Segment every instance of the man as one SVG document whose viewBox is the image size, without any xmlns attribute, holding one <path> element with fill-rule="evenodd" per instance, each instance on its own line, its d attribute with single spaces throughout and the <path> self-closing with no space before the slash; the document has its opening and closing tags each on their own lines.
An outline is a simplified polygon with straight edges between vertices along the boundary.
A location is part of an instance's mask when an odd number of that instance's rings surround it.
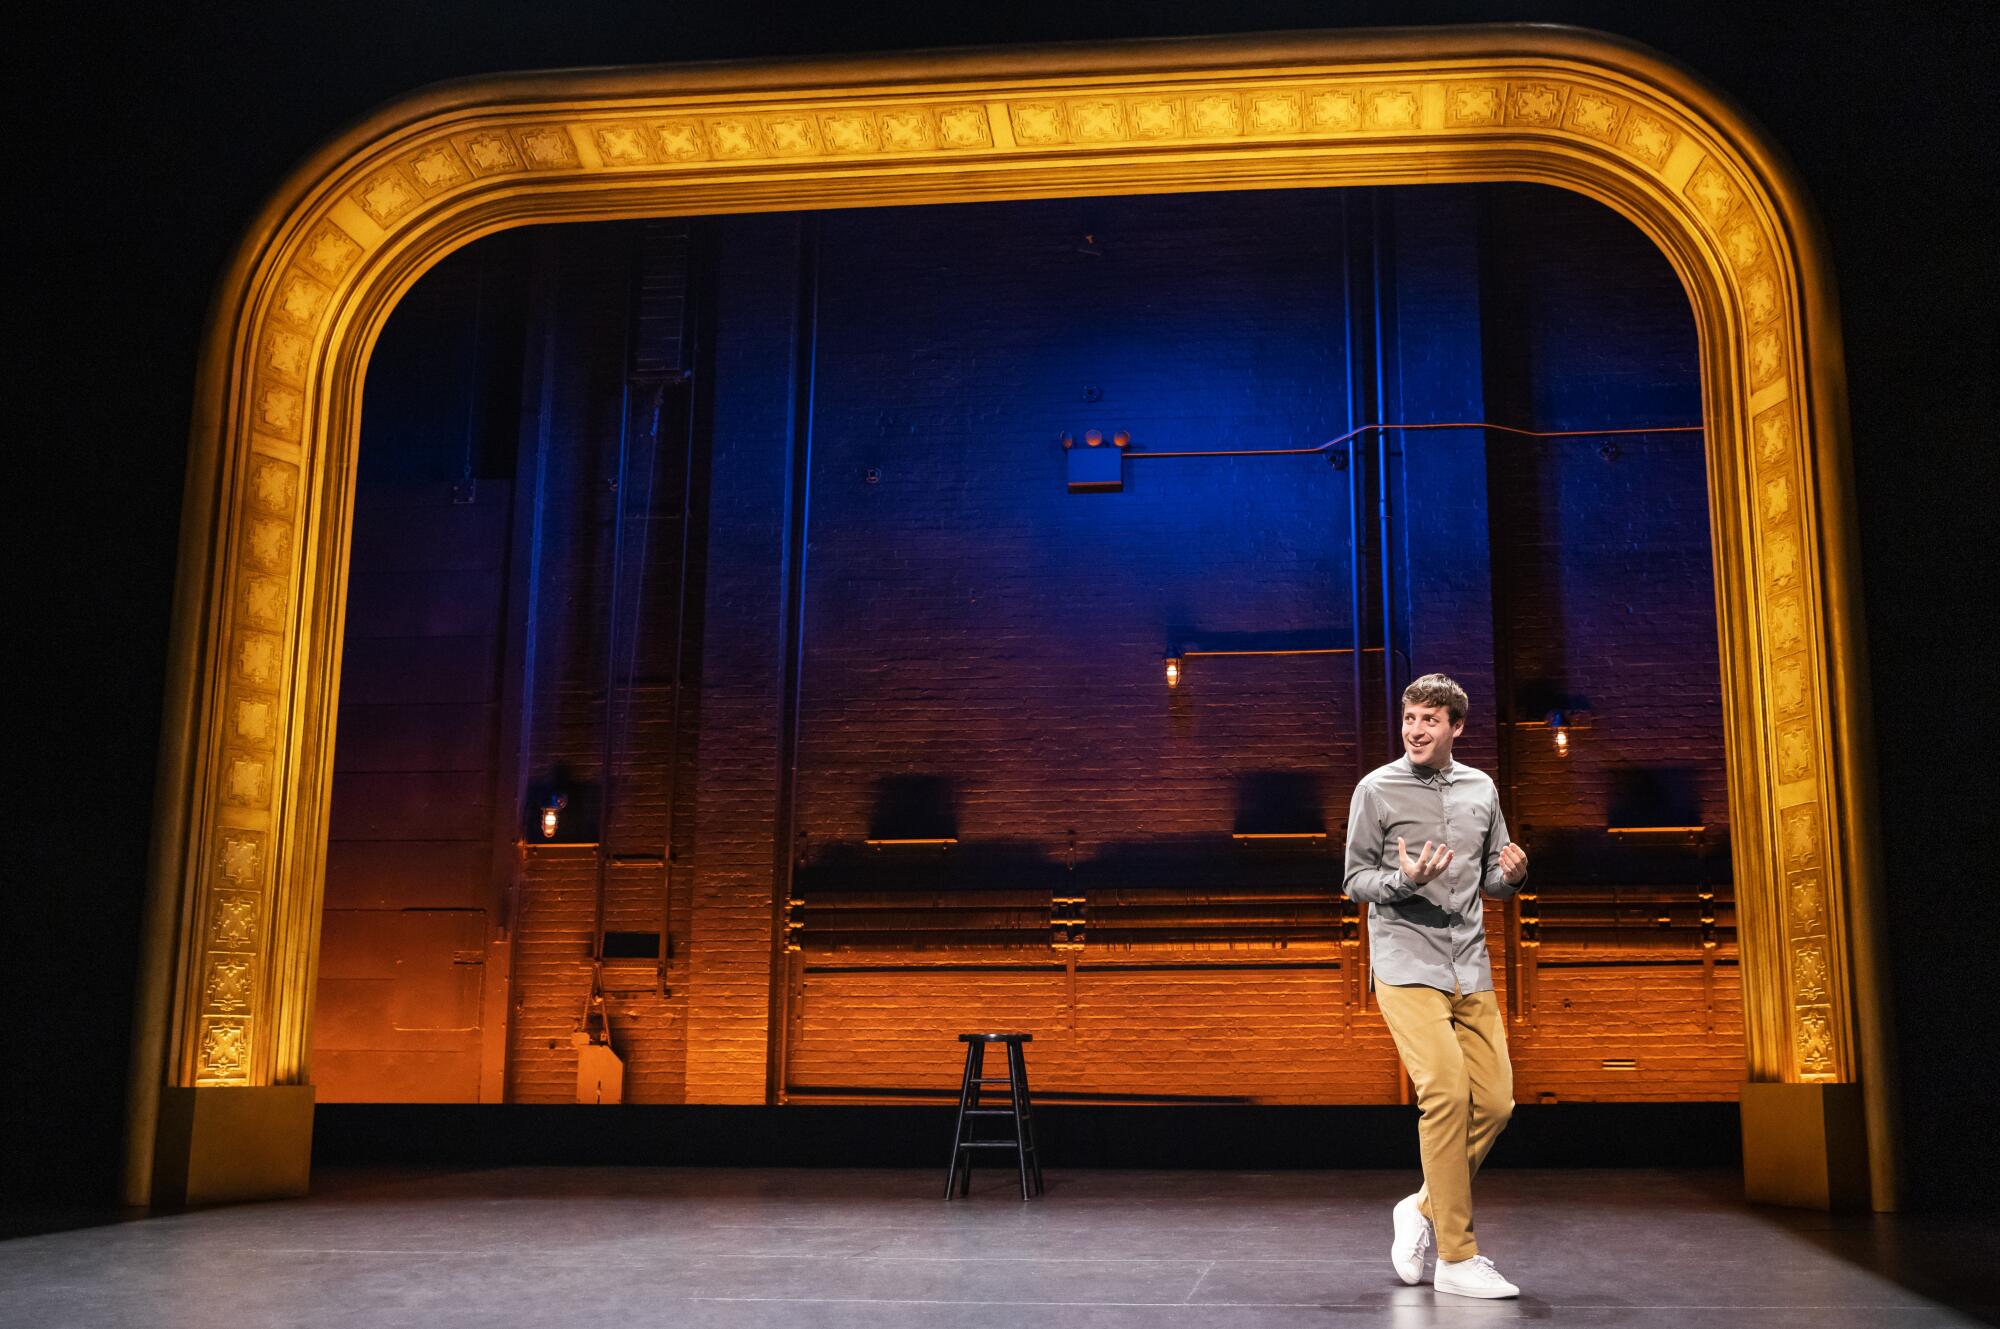
<svg viewBox="0 0 2000 1329">
<path fill-rule="evenodd" d="M 1394 1206 L 1391 1260 L 1404 1283 L 1419 1284 L 1434 1245 L 1436 1291 L 1486 1299 L 1520 1295 L 1479 1251 L 1473 1233 L 1470 1182 L 1513 1110 L 1511 1068 L 1486 945 L 1481 894 L 1504 899 L 1517 891 L 1527 876 L 1527 855 L 1510 841 L 1492 779 L 1452 758 L 1452 744 L 1463 731 L 1469 698 L 1455 681 L 1435 672 L 1413 681 L 1403 692 L 1402 738 L 1406 755 L 1364 776 L 1350 802 L 1344 892 L 1368 906 L 1373 991 L 1416 1092 L 1424 1186 Z"/>
</svg>

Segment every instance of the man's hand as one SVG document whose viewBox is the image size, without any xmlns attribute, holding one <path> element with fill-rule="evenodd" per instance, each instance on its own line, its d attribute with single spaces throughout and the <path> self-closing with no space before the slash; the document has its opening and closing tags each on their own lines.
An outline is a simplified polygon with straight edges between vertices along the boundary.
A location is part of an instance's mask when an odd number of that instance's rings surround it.
<svg viewBox="0 0 2000 1329">
<path fill-rule="evenodd" d="M 1434 846 L 1431 841 L 1426 840 L 1417 859 L 1413 861 L 1402 836 L 1397 841 L 1402 873 L 1406 878 L 1420 886 L 1426 885 L 1444 872 L 1452 861 L 1453 851 L 1441 844 Z"/>
<path fill-rule="evenodd" d="M 1519 885 L 1527 876 L 1528 860 L 1526 853 L 1517 844 L 1510 842 L 1500 851 L 1498 862 L 1504 882 L 1510 886 Z"/>
</svg>

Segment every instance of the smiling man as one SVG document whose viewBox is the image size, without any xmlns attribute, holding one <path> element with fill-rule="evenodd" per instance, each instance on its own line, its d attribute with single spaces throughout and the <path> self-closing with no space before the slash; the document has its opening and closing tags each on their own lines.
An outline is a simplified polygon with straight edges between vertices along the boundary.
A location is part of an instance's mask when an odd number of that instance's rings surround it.
<svg viewBox="0 0 2000 1329">
<path fill-rule="evenodd" d="M 1519 1291 L 1479 1252 L 1473 1232 L 1470 1181 L 1513 1112 L 1512 1077 L 1503 1021 L 1493 989 L 1481 897 L 1507 898 L 1527 876 L 1527 855 L 1510 841 L 1493 780 L 1452 758 L 1452 744 L 1463 731 L 1469 698 L 1456 681 L 1435 672 L 1413 681 L 1403 692 L 1403 757 L 1368 774 L 1356 787 L 1350 806 L 1343 889 L 1350 898 L 1368 904 L 1372 988 L 1416 1092 L 1424 1186 L 1394 1207 L 1391 1260 L 1404 1283 L 1419 1284 L 1434 1248 L 1436 1291 L 1485 1298 L 1518 1297 Z"/>
</svg>

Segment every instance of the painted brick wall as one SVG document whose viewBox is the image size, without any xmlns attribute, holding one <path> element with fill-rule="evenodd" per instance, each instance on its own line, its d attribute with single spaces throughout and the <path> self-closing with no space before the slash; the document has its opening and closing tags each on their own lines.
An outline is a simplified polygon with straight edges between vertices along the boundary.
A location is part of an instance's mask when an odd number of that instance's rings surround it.
<svg viewBox="0 0 2000 1329">
<path fill-rule="evenodd" d="M 775 827 L 778 808 L 783 593 L 792 448 L 790 372 L 798 301 L 798 218 L 746 218 L 717 229 L 711 476 L 696 816 L 697 850 L 689 941 L 686 1101 L 698 1103 L 750 1103 L 766 1101 L 774 928 Z"/>
<path fill-rule="evenodd" d="M 1348 477 L 1318 457 L 1127 462 L 1123 494 L 1067 495 L 1059 434 L 1127 429 L 1144 450 L 1309 446 L 1348 427 L 1338 194 L 1302 192 L 828 214 L 818 219 L 818 333 L 804 574 L 796 828 L 803 880 L 876 834 L 956 834 L 935 882 L 1054 888 L 1066 862 L 1103 887 L 1137 873 L 1210 882 L 1235 872 L 1228 832 L 1277 819 L 1338 834 L 1356 764 L 1352 683 L 1345 657 L 1195 660 L 1170 692 L 1160 661 L 1176 648 L 1349 644 Z M 667 770 L 672 589 L 660 575 L 621 630 L 631 678 L 614 743 L 619 811 L 604 833 L 607 926 L 646 931 L 669 919 L 668 996 L 619 982 L 607 1001 L 631 1101 L 763 1102 L 768 1089 L 779 852 L 794 386 L 802 222 L 760 217 L 708 221 L 713 291 L 696 416 L 703 485 L 679 776 Z M 1565 852 L 1599 885 L 1620 863 L 1573 850 L 1656 765 L 1719 827 L 1721 779 L 1705 499 L 1698 444 L 1631 442 L 1608 464 L 1586 445 L 1487 445 L 1472 434 L 1396 444 L 1398 618 L 1415 668 L 1453 671 L 1476 695 L 1464 756 L 1510 778 L 1515 820 L 1570 847 L 1539 860 L 1537 884 L 1553 900 Z M 1293 946 L 1086 951 L 1072 973 L 1058 952 L 975 949 L 788 958 L 785 1083 L 795 1097 L 909 1096 L 955 1084 L 959 1029 L 1004 1022 L 1034 1032 L 1037 1088 L 1066 1095 L 1381 1102 L 1402 1092 L 1393 1052 L 1343 947 L 1317 940 Z M 1392 413 L 1411 420 L 1490 417 L 1559 426 L 1695 418 L 1686 303 L 1661 260 L 1623 222 L 1552 191 L 1406 191 L 1394 196 Z M 524 385 L 524 427 L 545 433 L 530 765 L 591 798 L 601 788 L 611 515 L 634 265 L 631 228 L 573 228 L 544 244 L 556 295 L 527 335 L 551 356 L 546 377 Z M 1649 964 L 1617 946 L 1589 952 L 1550 937 L 1514 1039 L 1523 1097 L 1729 1097 L 1743 1057 L 1733 965 Z M 566 1102 L 574 1092 L 574 1032 L 588 989 L 594 864 L 585 850 L 529 850 L 521 877 L 509 1046 L 509 1097 Z M 1502 696 L 1520 713 L 1539 689 L 1580 694 L 1598 718 L 1561 765 L 1534 729 L 1501 744 Z M 678 496 L 627 489 L 628 511 L 660 537 Z M 657 859 L 677 777 L 675 891 Z M 1493 911 L 1496 974 L 1507 980 L 1506 912 Z"/>
<path fill-rule="evenodd" d="M 1455 750 L 1464 761 L 1497 777 L 1500 740 L 1496 677 L 1485 436 L 1476 430 L 1390 434 L 1397 523 L 1391 542 L 1400 542 L 1399 609 L 1410 658 L 1404 677 L 1443 671 L 1463 684 L 1474 704 Z M 1481 213 L 1479 193 L 1462 190 L 1395 191 L 1388 244 L 1394 257 L 1394 336 L 1390 344 L 1386 415 L 1394 421 L 1413 423 L 1485 420 L 1483 371 Z"/>
<path fill-rule="evenodd" d="M 1727 827 L 1719 675 L 1704 459 L 1700 434 L 1618 438 L 1608 461 L 1595 439 L 1494 443 L 1498 576 L 1515 691 L 1525 711 L 1587 706 L 1595 727 L 1574 735 L 1570 757 L 1558 758 L 1547 733 L 1524 731 L 1512 748 L 1518 816 L 1535 827 L 1587 829 L 1651 818 Z M 1667 262 L 1633 227 L 1606 225 L 1601 208 L 1558 191 L 1496 186 L 1488 204 L 1490 253 L 1509 256 L 1488 264 L 1488 387 L 1496 413 L 1543 430 L 1701 422 L 1691 308 Z"/>
<path fill-rule="evenodd" d="M 633 284 L 640 269 L 640 226 L 558 229 L 542 244 L 539 275 L 547 295 L 525 335 L 546 362 L 524 387 L 524 431 L 536 435 L 541 494 L 527 766 L 533 794 L 559 787 L 570 797 L 569 832 L 596 841 L 602 853 L 605 930 L 687 935 L 686 873 L 668 900 L 665 853 L 682 453 L 685 434 L 671 401 L 660 413 L 656 438 L 651 398 L 627 400 Z M 508 1096 L 514 1102 L 568 1102 L 576 1095 L 576 1034 L 589 999 L 598 865 L 590 848 L 542 847 L 531 840 L 520 867 L 520 916 L 515 936 Z M 679 1102 L 685 1097 L 687 949 L 670 950 L 664 997 L 651 961 L 608 966 L 605 1003 L 614 1046 L 624 1060 L 626 1102 Z M 615 647 L 611 625 L 621 444 L 627 454 L 621 495 L 625 526 Z M 613 743 L 605 744 L 607 696 L 612 696 Z M 679 806 L 688 807 L 687 762 L 683 759 Z M 681 716 L 684 735 L 696 721 L 691 709 Z M 689 827 L 677 822 L 676 838 L 686 844 Z"/>
<path fill-rule="evenodd" d="M 1083 856 L 1111 843 L 1228 832 L 1237 823 L 1244 781 L 1265 772 L 1301 773 L 1326 824 L 1339 819 L 1351 723 L 1345 664 L 1336 657 L 1190 661 L 1180 690 L 1164 686 L 1162 658 L 1189 643 L 1225 646 L 1272 634 L 1346 645 L 1345 480 L 1318 457 L 1127 462 L 1124 493 L 1068 495 L 1059 435 L 1126 429 L 1143 450 L 1310 446 L 1345 428 L 1344 354 L 1331 195 L 1289 194 L 1041 203 L 828 216 L 824 233 L 801 748 L 801 826 L 811 845 L 860 840 L 882 812 L 885 776 L 939 781 L 961 840 L 1023 839 L 1053 850 L 1074 830 Z"/>
</svg>

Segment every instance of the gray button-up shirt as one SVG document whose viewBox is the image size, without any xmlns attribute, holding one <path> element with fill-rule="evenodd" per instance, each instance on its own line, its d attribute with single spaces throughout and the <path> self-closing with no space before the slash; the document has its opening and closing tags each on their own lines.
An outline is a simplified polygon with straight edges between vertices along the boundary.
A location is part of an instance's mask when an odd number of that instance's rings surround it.
<svg viewBox="0 0 2000 1329">
<path fill-rule="evenodd" d="M 1417 766 L 1405 756 L 1375 770 L 1361 780 L 1351 799 L 1346 847 L 1344 891 L 1352 899 L 1369 904 L 1371 966 L 1375 980 L 1394 985 L 1424 985 L 1448 992 L 1468 993 L 1493 990 L 1480 893 L 1504 900 L 1520 888 L 1505 882 L 1498 859 L 1509 838 L 1494 782 L 1484 773 L 1455 761 L 1440 772 Z M 1421 888 L 1402 874 L 1397 843 L 1402 837 L 1414 862 L 1426 840 L 1449 847 L 1456 854 L 1449 868 Z"/>
</svg>

